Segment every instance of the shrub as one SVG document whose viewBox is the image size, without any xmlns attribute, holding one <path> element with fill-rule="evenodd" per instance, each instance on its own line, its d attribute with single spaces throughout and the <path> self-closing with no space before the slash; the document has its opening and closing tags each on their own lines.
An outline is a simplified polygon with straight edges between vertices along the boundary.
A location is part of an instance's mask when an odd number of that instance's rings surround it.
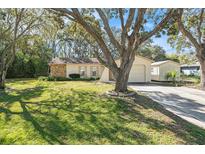
<svg viewBox="0 0 205 154">
<path fill-rule="evenodd" d="M 90 80 L 99 80 L 100 78 L 99 77 L 93 78 L 95 77 L 91 77 Z"/>
<path fill-rule="evenodd" d="M 42 76 L 41 76 L 37 78 L 39 79 L 37 80 L 42 81 L 48 81 L 48 77 Z"/>
<path fill-rule="evenodd" d="M 177 77 L 177 72 L 175 71 L 171 71 L 167 73 L 165 77 L 168 81 L 172 81 L 175 85 Z"/>
<path fill-rule="evenodd" d="M 47 78 L 42 81 L 90 81 L 99 80 L 99 78 L 91 78 L 93 77 L 89 78 L 73 78 L 59 77 L 54 77 L 48 76 L 50 77 L 44 77 Z"/>
<path fill-rule="evenodd" d="M 65 77 L 55 77 L 55 81 L 70 81 L 70 79 Z"/>
<path fill-rule="evenodd" d="M 47 80 L 48 81 L 56 81 L 56 78 L 51 76 L 49 76 Z"/>
<path fill-rule="evenodd" d="M 76 80 L 76 78 L 80 78 L 80 74 L 76 74 L 72 73 L 74 74 L 69 74 L 69 77 L 73 79 L 75 78 Z"/>
</svg>

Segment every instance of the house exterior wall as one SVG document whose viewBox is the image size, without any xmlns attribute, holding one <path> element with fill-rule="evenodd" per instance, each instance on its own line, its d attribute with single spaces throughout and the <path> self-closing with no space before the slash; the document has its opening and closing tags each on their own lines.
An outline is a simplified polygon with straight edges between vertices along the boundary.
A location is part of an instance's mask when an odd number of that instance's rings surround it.
<svg viewBox="0 0 205 154">
<path fill-rule="evenodd" d="M 66 68 L 67 72 L 66 77 L 69 77 L 69 74 L 79 74 L 79 66 L 75 65 L 68 65 L 67 63 Z"/>
<path fill-rule="evenodd" d="M 153 69 L 157 67 L 159 68 L 159 74 L 155 75 L 152 74 L 152 80 L 161 81 L 167 81 L 166 76 L 167 73 L 171 71 L 176 71 L 177 73 L 177 80 L 179 80 L 180 74 L 180 64 L 170 61 L 169 61 L 165 63 L 160 65 L 154 66 L 152 66 L 152 70 Z"/>
<path fill-rule="evenodd" d="M 109 69 L 105 67 L 103 72 L 102 73 L 101 78 L 100 76 L 100 81 L 103 82 L 108 82 L 109 80 Z"/>
<path fill-rule="evenodd" d="M 145 69 L 144 68 L 144 72 L 139 72 L 142 73 L 146 73 L 144 74 L 145 78 L 143 82 L 150 82 L 151 80 L 151 61 L 142 57 L 138 56 L 136 56 L 135 59 L 134 63 L 133 61 L 133 65 L 132 68 L 135 64 L 135 66 L 138 65 L 136 66 L 141 66 L 143 65 Z M 100 81 L 104 82 L 108 82 L 110 81 L 109 78 L 109 69 L 107 68 L 105 68 L 100 79 Z M 131 73 L 130 71 L 130 75 L 134 75 L 131 77 L 129 77 L 130 79 L 133 78 L 131 79 L 135 78 L 135 73 Z M 119 67 L 120 62 L 118 59 L 116 62 Z M 131 67 L 131 71 L 133 70 Z M 134 82 L 138 82 L 137 80 Z M 129 79 L 128 82 L 130 82 Z"/>
<path fill-rule="evenodd" d="M 171 71 L 176 71 L 177 73 L 177 78 L 179 81 L 180 73 L 180 65 L 176 63 L 170 62 L 168 62 L 160 66 L 159 71 L 160 76 L 159 77 L 160 81 L 167 81 L 166 76 L 167 73 Z"/>
<path fill-rule="evenodd" d="M 152 64 L 151 60 L 148 60 L 142 57 L 140 57 L 136 56 L 135 59 L 135 60 L 133 64 L 134 65 L 144 65 L 145 70 L 144 74 L 145 72 L 145 82 L 150 82 L 151 80 L 151 62 Z"/>
<path fill-rule="evenodd" d="M 85 69 L 85 76 L 83 77 L 87 78 L 94 77 L 93 75 L 92 77 L 92 69 L 94 69 L 93 67 L 97 68 L 96 69 L 96 77 L 101 77 L 102 72 L 104 68 L 104 67 L 99 64 L 67 64 L 66 68 L 67 72 L 66 77 L 69 77 L 69 74 L 71 74 L 75 73 L 80 74 L 81 67 L 84 67 Z"/>
<path fill-rule="evenodd" d="M 151 69 L 151 80 L 156 80 L 156 81 L 160 80 L 159 77 L 159 66 L 152 66 Z"/>
<path fill-rule="evenodd" d="M 50 75 L 54 77 L 66 77 L 66 64 L 54 64 L 56 65 L 51 65 L 50 68 Z"/>
</svg>

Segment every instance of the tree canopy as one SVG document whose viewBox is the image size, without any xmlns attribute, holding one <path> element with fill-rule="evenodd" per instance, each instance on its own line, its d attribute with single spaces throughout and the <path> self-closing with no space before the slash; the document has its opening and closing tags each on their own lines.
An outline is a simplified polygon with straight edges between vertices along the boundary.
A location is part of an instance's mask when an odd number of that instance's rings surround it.
<svg viewBox="0 0 205 154">
<path fill-rule="evenodd" d="M 84 30 L 88 33 L 97 46 L 99 46 L 100 50 L 93 50 L 100 63 L 107 67 L 111 71 L 114 76 L 116 80 L 116 84 L 115 91 L 119 92 L 119 91 L 123 92 L 127 91 L 127 83 L 129 75 L 130 70 L 134 60 L 136 52 L 140 45 L 155 35 L 159 35 L 163 28 L 171 19 L 173 13 L 173 9 L 136 9 L 133 8 L 129 9 L 51 9 L 61 17 L 65 17 L 69 20 L 74 22 L 82 26 Z M 113 31 L 113 27 L 109 21 L 115 17 L 115 21 L 120 23 L 119 31 L 119 35 L 115 35 Z M 115 57 L 112 50 L 110 50 L 110 47 L 116 51 L 119 56 L 121 62 L 118 67 L 115 61 Z M 149 27 L 146 25 L 149 23 Z"/>
</svg>

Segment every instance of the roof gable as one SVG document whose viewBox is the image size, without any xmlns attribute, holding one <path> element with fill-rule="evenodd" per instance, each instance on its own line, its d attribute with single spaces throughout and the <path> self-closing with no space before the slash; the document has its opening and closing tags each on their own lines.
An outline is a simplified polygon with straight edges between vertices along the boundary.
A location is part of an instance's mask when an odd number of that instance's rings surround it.
<svg viewBox="0 0 205 154">
<path fill-rule="evenodd" d="M 166 61 L 160 61 L 152 63 L 151 66 L 157 66 L 165 64 L 171 62 L 172 63 L 176 63 L 174 64 L 180 65 L 180 64 L 174 61 L 168 60 L 164 60 Z"/>
<path fill-rule="evenodd" d="M 49 64 L 51 65 L 54 64 L 99 64 L 98 60 L 95 58 L 86 58 L 82 59 L 74 58 L 59 58 L 57 57 L 53 59 L 52 60 Z"/>
<path fill-rule="evenodd" d="M 135 59 L 138 58 L 143 59 L 152 63 L 153 61 L 154 63 L 154 61 L 148 58 L 138 55 L 137 56 L 136 54 Z M 116 62 L 120 62 L 120 58 L 116 60 Z"/>
<path fill-rule="evenodd" d="M 153 62 L 154 62 L 154 61 L 148 58 L 138 55 L 134 56 L 140 58 L 141 58 L 148 61 Z"/>
</svg>

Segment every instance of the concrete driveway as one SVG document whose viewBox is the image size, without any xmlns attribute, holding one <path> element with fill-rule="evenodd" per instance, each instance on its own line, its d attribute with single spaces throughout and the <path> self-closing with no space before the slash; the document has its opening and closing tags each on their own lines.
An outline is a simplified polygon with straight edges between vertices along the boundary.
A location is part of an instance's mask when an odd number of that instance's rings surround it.
<svg viewBox="0 0 205 154">
<path fill-rule="evenodd" d="M 133 84 L 128 87 L 130 87 L 136 91 L 144 94 L 155 101 L 156 101 L 161 104 L 168 110 L 179 116 L 184 119 L 192 123 L 201 127 L 205 128 L 205 91 L 184 87 L 170 87 L 152 84 Z"/>
</svg>

